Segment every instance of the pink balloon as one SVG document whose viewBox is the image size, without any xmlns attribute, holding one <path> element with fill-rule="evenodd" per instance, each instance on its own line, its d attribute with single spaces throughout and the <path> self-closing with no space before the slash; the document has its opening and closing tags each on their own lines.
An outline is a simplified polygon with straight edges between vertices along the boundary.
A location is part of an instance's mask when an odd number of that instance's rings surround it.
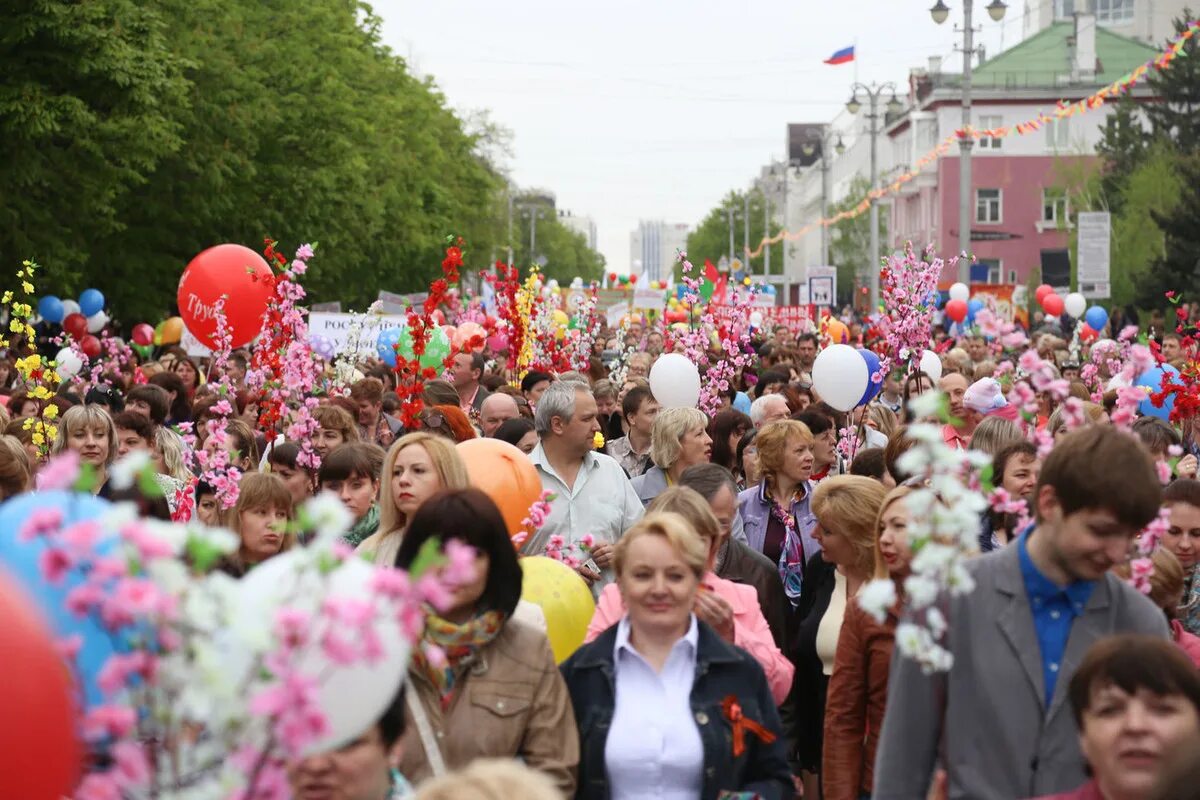
<svg viewBox="0 0 1200 800">
<path fill-rule="evenodd" d="M 461 323 L 458 327 L 452 340 L 456 349 L 466 346 L 473 339 L 478 338 L 480 343 L 472 349 L 480 352 L 483 348 L 483 343 L 487 338 L 486 330 L 480 324 L 470 321 Z"/>
<path fill-rule="evenodd" d="M 510 343 L 507 335 L 503 333 L 497 333 L 488 338 L 487 343 L 489 349 L 494 354 L 507 351 Z"/>
</svg>

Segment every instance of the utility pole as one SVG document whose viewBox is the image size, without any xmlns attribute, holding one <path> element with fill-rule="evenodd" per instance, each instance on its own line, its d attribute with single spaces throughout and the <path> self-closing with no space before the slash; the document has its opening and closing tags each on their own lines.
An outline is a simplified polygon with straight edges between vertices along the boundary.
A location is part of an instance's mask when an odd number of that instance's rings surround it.
<svg viewBox="0 0 1200 800">
<path fill-rule="evenodd" d="M 729 233 L 729 258 L 731 266 L 735 255 L 734 251 L 735 247 L 734 216 L 734 208 L 732 202 L 727 206 Z"/>
<path fill-rule="evenodd" d="M 750 192 L 746 191 L 743 196 L 744 204 L 743 221 L 744 219 L 743 239 L 744 271 L 748 274 L 750 273 L 749 252 L 749 231 L 750 225 L 749 198 Z"/>
<path fill-rule="evenodd" d="M 885 120 L 878 106 L 883 92 L 890 91 L 892 95 L 885 105 L 886 113 L 898 114 L 903 108 L 895 93 L 896 86 L 890 82 L 880 85 L 873 84 L 869 86 L 857 82 L 852 85 L 852 96 L 845 106 L 851 114 L 857 114 L 861 107 L 858 97 L 859 90 L 864 93 L 869 103 L 867 118 L 869 122 L 870 146 L 870 189 L 872 193 L 876 190 L 878 182 L 878 165 L 877 156 L 878 138 Z M 870 199 L 870 252 L 868 260 L 868 276 L 870 291 L 870 309 L 877 309 L 879 302 L 879 291 L 880 253 L 877 199 Z"/>
<path fill-rule="evenodd" d="M 510 267 L 514 265 L 513 228 L 513 201 L 512 184 L 507 185 L 507 252 L 508 256 L 507 261 Z"/>
<path fill-rule="evenodd" d="M 770 200 L 765 188 L 765 184 L 760 183 L 759 187 L 763 202 L 764 236 L 764 274 L 769 281 L 771 273 L 771 256 L 770 231 L 771 227 L 770 222 Z"/>
</svg>

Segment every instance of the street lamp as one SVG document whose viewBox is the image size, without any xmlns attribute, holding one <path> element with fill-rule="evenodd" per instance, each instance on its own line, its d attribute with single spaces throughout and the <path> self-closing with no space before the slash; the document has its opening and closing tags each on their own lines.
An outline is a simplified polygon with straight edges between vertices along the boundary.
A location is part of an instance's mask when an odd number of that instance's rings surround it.
<svg viewBox="0 0 1200 800">
<path fill-rule="evenodd" d="M 816 144 L 820 145 L 821 188 L 822 192 L 821 218 L 827 218 L 830 189 L 829 183 L 830 169 L 829 153 L 831 149 L 839 155 L 846 150 L 839 133 L 834 143 L 834 132 L 831 126 L 825 124 L 820 131 L 809 128 L 806 134 L 807 139 L 802 148 L 806 155 L 811 155 L 816 149 Z M 829 227 L 823 224 L 821 232 L 821 266 L 829 266 Z M 855 103 L 855 111 L 859 107 L 853 95 L 850 102 Z"/>
<path fill-rule="evenodd" d="M 869 86 L 857 82 L 852 85 L 852 95 L 846 106 L 850 113 L 855 114 L 861 109 L 861 103 L 857 100 L 860 90 L 865 96 L 868 103 L 869 112 L 866 117 L 870 124 L 870 190 L 875 191 L 878 180 L 878 136 L 882 129 L 882 116 L 879 111 L 879 102 L 885 91 L 890 92 L 890 99 L 885 103 L 885 113 L 898 114 L 902 109 L 902 105 L 896 97 L 896 87 L 891 81 L 880 86 L 873 83 Z M 869 265 L 870 309 L 878 308 L 879 299 L 880 246 L 879 241 L 878 203 L 873 198 L 870 204 L 870 248 Z"/>
<path fill-rule="evenodd" d="M 971 152 L 974 145 L 974 137 L 964 136 L 959 139 L 960 149 L 959 226 L 959 252 L 965 254 L 971 253 L 971 209 L 972 205 Z M 977 49 L 974 43 L 974 35 L 978 29 L 972 25 L 973 0 L 963 0 L 963 41 L 961 47 L 963 54 L 962 101 L 962 130 L 969 130 L 971 126 L 972 61 Z M 1001 0 L 993 0 L 985 7 L 992 21 L 1002 21 L 1008 6 Z M 949 9 L 942 0 L 938 1 L 929 11 L 935 23 L 942 24 L 948 17 Z M 958 281 L 968 283 L 970 279 L 970 258 L 961 258 L 958 263 Z"/>
</svg>

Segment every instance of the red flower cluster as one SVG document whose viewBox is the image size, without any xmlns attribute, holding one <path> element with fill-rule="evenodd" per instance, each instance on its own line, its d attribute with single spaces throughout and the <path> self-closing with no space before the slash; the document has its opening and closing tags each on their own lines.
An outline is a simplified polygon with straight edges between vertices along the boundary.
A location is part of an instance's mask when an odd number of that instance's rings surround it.
<svg viewBox="0 0 1200 800">
<path fill-rule="evenodd" d="M 1175 330 L 1181 338 L 1181 347 L 1186 361 L 1178 375 L 1172 372 L 1164 372 L 1160 391 L 1150 394 L 1150 401 L 1157 407 L 1161 407 L 1169 395 L 1175 394 L 1175 401 L 1169 417 L 1172 422 L 1180 422 L 1200 416 L 1200 364 L 1197 360 L 1197 328 L 1189 323 L 1188 309 L 1180 304 L 1181 294 L 1169 290 L 1164 296 L 1176 307 L 1175 314 L 1177 322 Z M 1150 347 L 1159 364 L 1164 362 L 1159 343 L 1151 339 Z"/>
<path fill-rule="evenodd" d="M 280 302 L 290 281 L 286 274 L 287 257 L 276 250 L 278 242 L 267 236 L 264 240 L 264 256 L 276 275 L 275 289 L 269 299 L 259 344 L 253 348 L 250 368 L 278 380 L 282 372 L 282 357 L 292 340 L 293 332 L 290 325 L 285 325 L 280 308 Z M 278 428 L 284 418 L 285 409 L 269 390 L 270 378 L 256 399 L 259 409 L 258 427 L 263 432 L 267 442 L 272 442 L 278 436 Z"/>
</svg>

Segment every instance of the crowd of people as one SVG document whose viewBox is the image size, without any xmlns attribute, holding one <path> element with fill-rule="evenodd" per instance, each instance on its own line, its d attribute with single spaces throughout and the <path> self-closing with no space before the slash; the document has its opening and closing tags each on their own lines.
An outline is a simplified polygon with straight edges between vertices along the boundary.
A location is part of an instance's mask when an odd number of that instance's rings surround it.
<svg viewBox="0 0 1200 800">
<path fill-rule="evenodd" d="M 415 648 L 404 686 L 378 724 L 341 749 L 297 760 L 291 773 L 293 797 L 380 800 L 393 797 L 762 798 L 1071 798 L 1117 800 L 1184 796 L 1200 751 L 1200 485 L 1193 423 L 1143 416 L 1128 432 L 1111 423 L 1114 400 L 1079 381 L 1089 346 L 1044 332 L 1030 342 L 1084 403 L 1082 415 L 1067 414 L 1048 392 L 1036 415 L 1020 415 L 1008 380 L 1021 356 L 976 332 L 936 334 L 940 376 L 895 363 L 872 402 L 846 413 L 824 402 L 813 382 L 814 363 L 825 342 L 819 332 L 778 325 L 754 334 L 754 363 L 737 376 L 714 413 L 660 404 L 646 379 L 672 339 L 659 328 L 634 323 L 600 335 L 587 372 L 529 371 L 510 383 L 506 352 L 459 352 L 442 377 L 425 382 L 416 426 L 401 423 L 394 371 L 372 362 L 345 393 L 325 393 L 313 411 L 318 468 L 304 465 L 302 444 L 264 435 L 255 394 L 245 385 L 249 353 L 234 351 L 222 375 L 234 394 L 218 396 L 212 367 L 177 348 L 117 364 L 81 396 L 66 383 L 51 399 L 11 388 L 0 409 L 0 500 L 33 491 L 49 456 L 70 451 L 90 470 L 96 495 L 120 500 L 113 462 L 141 450 L 152 460 L 161 498 L 138 497 L 143 514 L 168 519 L 187 514 L 234 531 L 240 546 L 220 567 L 235 578 L 300 544 L 287 526 L 305 500 L 322 491 L 337 496 L 353 520 L 344 542 L 378 566 L 410 567 L 429 539 L 458 539 L 475 552 L 477 580 L 456 586 L 446 609 L 426 609 L 423 638 L 446 656 L 436 661 Z M 978 520 L 978 555 L 968 563 L 974 590 L 938 599 L 953 668 L 932 673 L 895 652 L 907 618 L 906 582 L 917 558 L 906 530 L 937 509 L 914 499 L 924 486 L 904 454 L 918 444 L 908 426 L 925 421 L 908 403 L 936 391 L 946 397 L 942 444 L 987 455 L 991 482 L 1026 510 L 990 509 Z M 545 522 L 515 550 L 495 500 L 473 485 L 457 444 L 480 436 L 508 442 L 528 457 L 547 493 Z M 558 665 L 539 609 L 522 599 L 521 557 L 576 552 L 578 573 L 597 601 L 585 643 Z M 190 449 L 224 448 L 241 475 L 236 505 L 224 509 L 217 487 L 196 475 Z M 1140 533 L 1164 508 L 1170 525 L 1153 551 L 1149 595 L 1131 587 L 1128 563 Z M 894 581 L 897 599 L 881 620 L 858 605 L 860 589 L 880 579 Z M 1196 357 L 1190 342 L 1168 333 L 1159 356 L 1184 368 Z M 35 416 L 58 426 L 50 453 L 33 439 Z M 870 330 L 850 319 L 850 340 L 870 346 Z M 1038 446 L 1037 430 L 1049 434 L 1053 447 Z M 12 387 L 12 362 L 0 362 Z M 225 435 L 208 434 L 217 417 Z"/>
</svg>

